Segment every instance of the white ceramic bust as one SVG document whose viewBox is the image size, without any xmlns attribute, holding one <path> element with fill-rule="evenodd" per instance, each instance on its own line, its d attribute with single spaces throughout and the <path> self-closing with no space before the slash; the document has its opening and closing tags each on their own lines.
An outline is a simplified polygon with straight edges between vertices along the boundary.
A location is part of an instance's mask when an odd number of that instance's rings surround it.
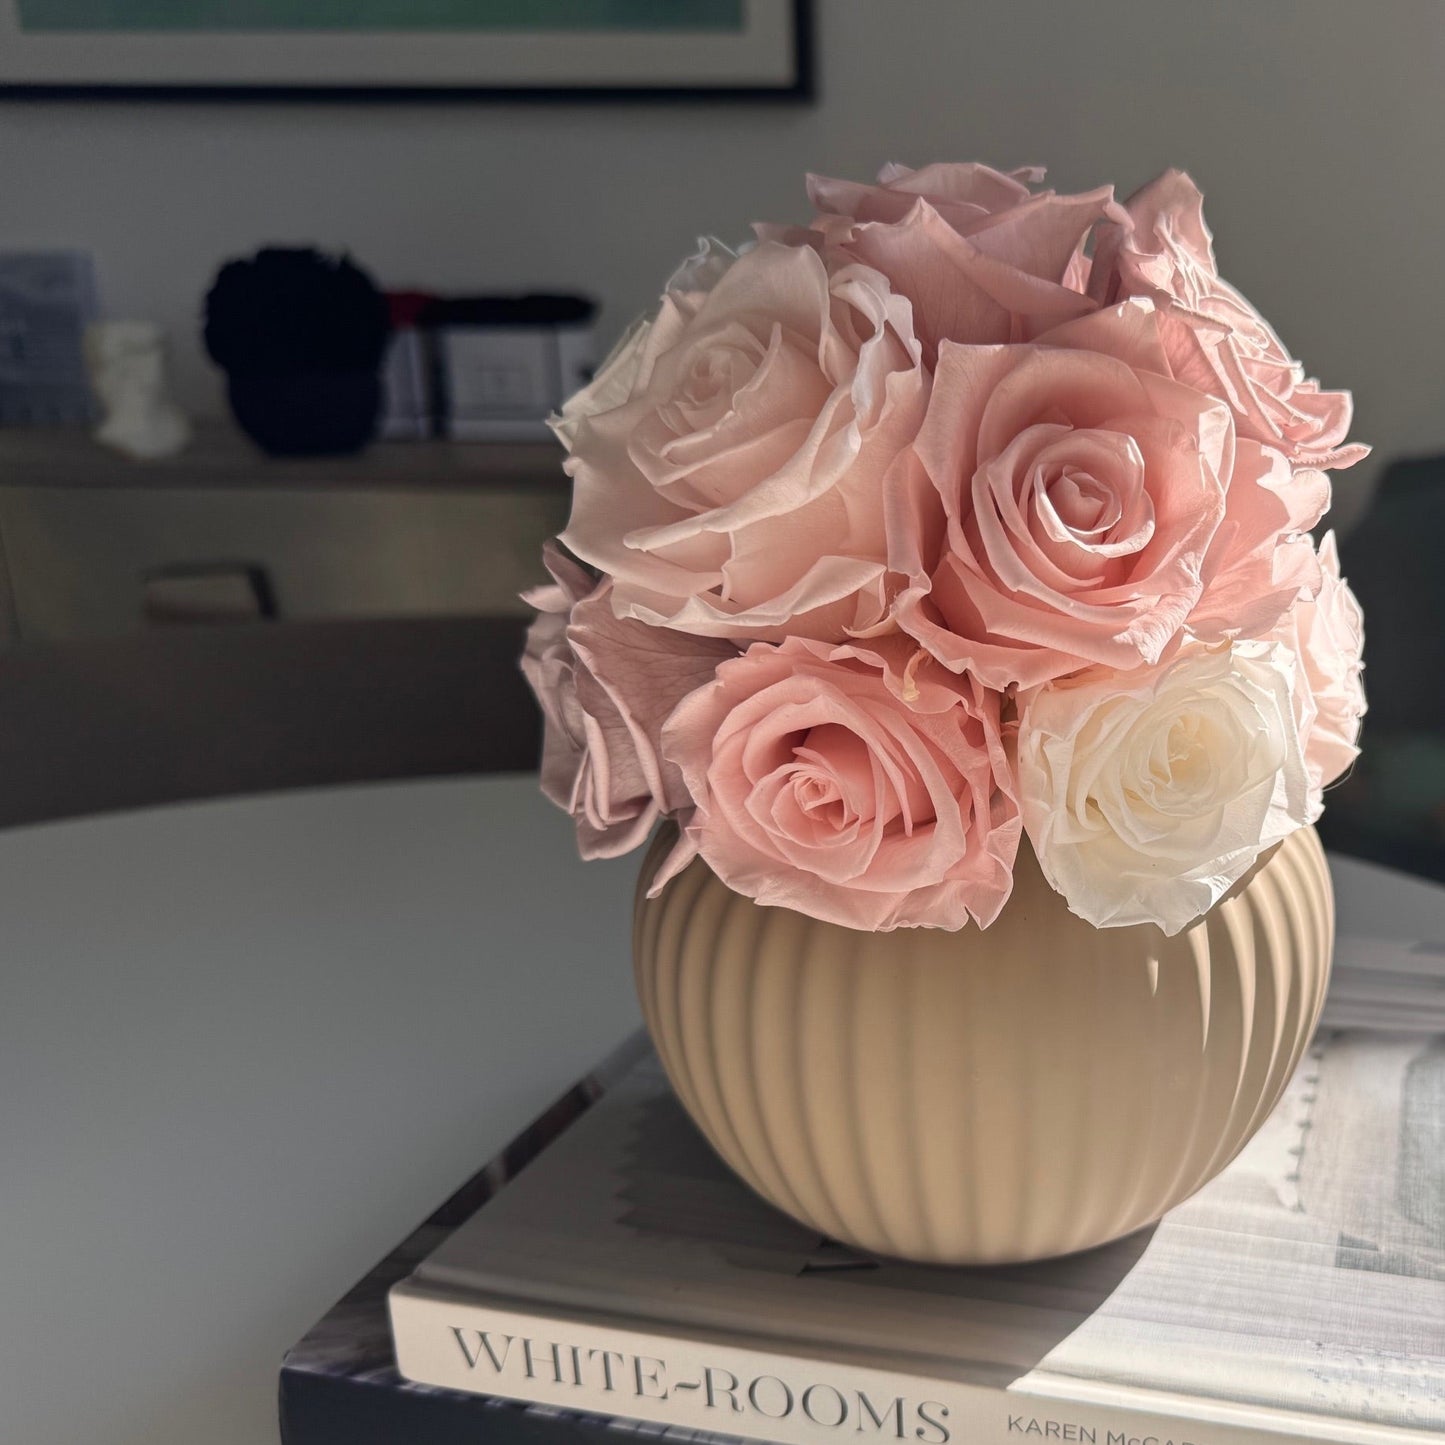
<svg viewBox="0 0 1445 1445">
<path fill-rule="evenodd" d="M 189 420 L 166 393 L 165 364 L 162 330 L 156 323 L 143 321 L 106 321 L 89 326 L 85 338 L 85 355 L 93 386 L 106 413 L 95 433 L 96 439 L 135 459 L 156 459 L 175 454 L 187 444 L 192 434 Z"/>
</svg>

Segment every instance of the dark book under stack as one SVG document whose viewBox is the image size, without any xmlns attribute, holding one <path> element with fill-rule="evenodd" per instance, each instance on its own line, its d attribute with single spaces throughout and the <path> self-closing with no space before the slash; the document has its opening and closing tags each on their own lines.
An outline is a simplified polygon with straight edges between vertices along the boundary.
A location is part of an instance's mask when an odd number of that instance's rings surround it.
<svg viewBox="0 0 1445 1445">
<path fill-rule="evenodd" d="M 1438 958 L 1397 945 L 1342 944 L 1323 1028 L 1270 1121 L 1221 1176 L 1154 1226 L 1087 1254 L 1030 1265 L 948 1271 L 868 1258 L 816 1235 L 757 1200 L 715 1157 L 674 1099 L 650 1048 L 633 1040 L 563 1098 L 363 1280 L 287 1356 L 279 1388 L 284 1445 L 449 1445 L 488 1440 L 557 1444 L 635 1434 L 811 1443 L 857 1437 L 935 1445 L 985 1445 L 1032 1438 L 1132 1445 L 1246 1445 L 1287 1439 L 1383 1445 L 1438 1441 L 1445 1430 L 1445 978 Z"/>
</svg>

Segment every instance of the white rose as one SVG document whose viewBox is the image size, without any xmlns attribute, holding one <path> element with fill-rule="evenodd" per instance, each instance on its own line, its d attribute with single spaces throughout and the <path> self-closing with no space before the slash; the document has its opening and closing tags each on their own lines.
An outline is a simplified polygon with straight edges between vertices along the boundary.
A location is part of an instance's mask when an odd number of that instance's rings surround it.
<svg viewBox="0 0 1445 1445">
<path fill-rule="evenodd" d="M 585 418 L 622 406 L 639 386 L 644 386 L 659 348 L 653 344 L 654 319 L 639 316 L 627 328 L 587 384 L 564 403 L 560 412 L 548 418 L 548 425 L 568 452 L 572 451 L 577 430 Z M 689 318 L 736 258 L 735 253 L 713 238 L 699 238 L 698 251 L 679 266 L 665 287 L 666 306 L 678 315 L 667 318 L 674 323 L 665 330 L 674 330 L 679 318 Z"/>
<path fill-rule="evenodd" d="M 1162 665 L 1125 674 L 1096 670 L 1045 685 L 1022 697 L 1018 745 L 1019 788 L 1026 828 L 1046 878 L 1074 912 L 1099 927 L 1153 922 L 1172 936 L 1206 911 L 1245 873 L 1263 851 L 1309 821 L 1309 784 L 1294 708 L 1295 655 L 1281 644 L 1253 640 L 1215 649 L 1195 648 Z"/>
</svg>

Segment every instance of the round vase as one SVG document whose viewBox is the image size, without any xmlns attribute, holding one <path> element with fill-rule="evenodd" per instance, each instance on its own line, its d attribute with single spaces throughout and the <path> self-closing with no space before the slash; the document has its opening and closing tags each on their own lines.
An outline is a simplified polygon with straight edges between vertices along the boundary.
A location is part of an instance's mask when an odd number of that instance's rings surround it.
<svg viewBox="0 0 1445 1445">
<path fill-rule="evenodd" d="M 1319 837 L 1306 827 L 1272 850 L 1207 914 L 1172 939 L 1150 924 L 1100 930 L 1073 915 L 1045 881 L 1027 845 L 1020 849 L 1011 899 L 989 930 L 860 932 L 745 899 L 697 859 L 651 900 L 645 892 L 672 839 L 660 835 L 643 867 L 635 907 L 634 958 L 641 1009 L 676 1094 L 721 1157 L 764 1199 L 824 1235 L 876 1254 L 938 1264 L 1020 1262 L 1083 1250 L 1133 1232 L 1197 1191 L 1235 1156 L 1271 1111 L 1315 1028 L 1329 973 L 1334 927 L 1333 893 Z"/>
</svg>

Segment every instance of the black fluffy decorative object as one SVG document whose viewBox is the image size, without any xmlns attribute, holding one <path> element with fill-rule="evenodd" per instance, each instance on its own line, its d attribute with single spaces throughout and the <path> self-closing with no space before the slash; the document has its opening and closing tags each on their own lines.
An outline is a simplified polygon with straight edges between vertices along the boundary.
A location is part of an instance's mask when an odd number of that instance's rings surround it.
<svg viewBox="0 0 1445 1445">
<path fill-rule="evenodd" d="M 389 329 L 386 300 L 369 276 L 346 257 L 328 257 L 313 249 L 266 248 L 249 259 L 234 260 L 223 266 L 206 297 L 204 337 L 208 353 L 227 373 L 229 398 L 238 423 L 265 451 L 277 455 L 335 455 L 359 451 L 375 434 L 381 403 L 380 369 Z"/>
</svg>

